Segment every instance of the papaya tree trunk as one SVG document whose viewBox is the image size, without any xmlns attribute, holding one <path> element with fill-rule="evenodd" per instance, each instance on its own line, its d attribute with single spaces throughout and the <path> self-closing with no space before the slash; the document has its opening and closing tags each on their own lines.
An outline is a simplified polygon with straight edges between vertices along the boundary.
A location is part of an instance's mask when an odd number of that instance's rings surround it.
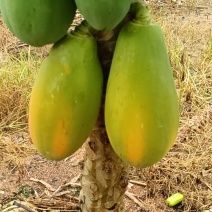
<svg viewBox="0 0 212 212">
<path fill-rule="evenodd" d="M 102 109 L 99 116 L 96 126 L 93 131 L 89 139 L 85 145 L 86 152 L 82 174 L 81 183 L 82 189 L 80 195 L 82 205 L 81 206 L 83 212 L 104 212 L 109 211 L 114 212 L 123 211 L 123 200 L 124 196 L 128 183 L 128 165 L 122 161 L 116 154 L 113 150 L 109 142 L 105 128 L 104 121 L 104 114 Z"/>
</svg>

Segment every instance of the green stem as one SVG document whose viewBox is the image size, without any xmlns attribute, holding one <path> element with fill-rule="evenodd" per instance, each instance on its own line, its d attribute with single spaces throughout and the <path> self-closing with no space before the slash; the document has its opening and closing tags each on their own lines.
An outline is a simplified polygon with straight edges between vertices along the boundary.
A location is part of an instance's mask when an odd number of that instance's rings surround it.
<svg viewBox="0 0 212 212">
<path fill-rule="evenodd" d="M 98 32 L 98 31 L 92 28 L 87 22 L 88 21 L 83 20 L 78 26 L 76 26 L 75 30 L 70 33 L 77 36 L 80 36 L 85 37 L 90 36 Z"/>
<path fill-rule="evenodd" d="M 133 21 L 134 23 L 138 23 L 143 25 L 147 25 L 151 23 L 152 22 L 150 17 L 148 8 L 143 3 L 139 1 L 140 2 L 136 2 L 131 5 L 131 7 L 130 11 L 135 17 Z"/>
</svg>

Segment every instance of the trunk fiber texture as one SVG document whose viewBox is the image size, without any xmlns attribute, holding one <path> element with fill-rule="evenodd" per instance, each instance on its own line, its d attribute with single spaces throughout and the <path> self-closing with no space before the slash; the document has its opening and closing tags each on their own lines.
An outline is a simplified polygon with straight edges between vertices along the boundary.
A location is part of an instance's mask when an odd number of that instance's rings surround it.
<svg viewBox="0 0 212 212">
<path fill-rule="evenodd" d="M 128 183 L 128 165 L 121 160 L 116 154 L 112 148 L 109 142 L 105 128 L 104 121 L 104 115 L 103 110 L 101 110 L 96 126 L 86 144 L 85 143 L 86 152 L 82 174 L 81 182 L 82 188 L 80 195 L 81 203 L 82 203 L 81 208 L 83 212 L 119 212 L 123 211 L 123 200 L 124 196 Z"/>
</svg>

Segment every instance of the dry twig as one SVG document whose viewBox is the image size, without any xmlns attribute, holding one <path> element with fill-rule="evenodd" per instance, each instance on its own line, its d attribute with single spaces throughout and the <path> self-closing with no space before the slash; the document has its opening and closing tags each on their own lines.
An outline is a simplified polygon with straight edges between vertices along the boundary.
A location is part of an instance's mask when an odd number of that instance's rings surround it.
<svg viewBox="0 0 212 212">
<path fill-rule="evenodd" d="M 14 201 L 13 205 L 14 205 L 25 210 L 29 212 L 34 212 L 36 211 L 31 209 L 25 205 L 18 202 Z"/>
<path fill-rule="evenodd" d="M 146 212 L 150 211 L 145 207 L 143 205 L 141 202 L 141 201 L 138 200 L 135 196 L 135 195 L 127 191 L 126 190 L 125 195 L 136 203 L 140 208 L 141 209 Z"/>
<path fill-rule="evenodd" d="M 147 183 L 133 180 L 130 180 L 129 183 L 130 183 L 142 186 L 147 186 Z"/>
<path fill-rule="evenodd" d="M 47 187 L 47 189 L 53 192 L 56 190 L 49 184 L 42 180 L 39 180 L 34 178 L 30 178 L 30 180 L 34 182 L 38 182 L 42 184 L 46 187 Z"/>
</svg>

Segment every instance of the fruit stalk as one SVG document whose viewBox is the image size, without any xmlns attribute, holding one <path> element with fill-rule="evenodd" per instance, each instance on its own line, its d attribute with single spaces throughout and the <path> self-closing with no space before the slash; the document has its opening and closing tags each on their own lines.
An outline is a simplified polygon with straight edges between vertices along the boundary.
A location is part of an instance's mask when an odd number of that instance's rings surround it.
<svg viewBox="0 0 212 212">
<path fill-rule="evenodd" d="M 132 4 L 131 9 L 131 11 L 134 15 L 135 13 L 135 19 L 132 21 L 135 23 L 137 23 L 141 25 L 147 25 L 151 23 L 151 19 L 150 17 L 148 8 L 143 4 L 139 2 L 136 2 Z"/>
</svg>

